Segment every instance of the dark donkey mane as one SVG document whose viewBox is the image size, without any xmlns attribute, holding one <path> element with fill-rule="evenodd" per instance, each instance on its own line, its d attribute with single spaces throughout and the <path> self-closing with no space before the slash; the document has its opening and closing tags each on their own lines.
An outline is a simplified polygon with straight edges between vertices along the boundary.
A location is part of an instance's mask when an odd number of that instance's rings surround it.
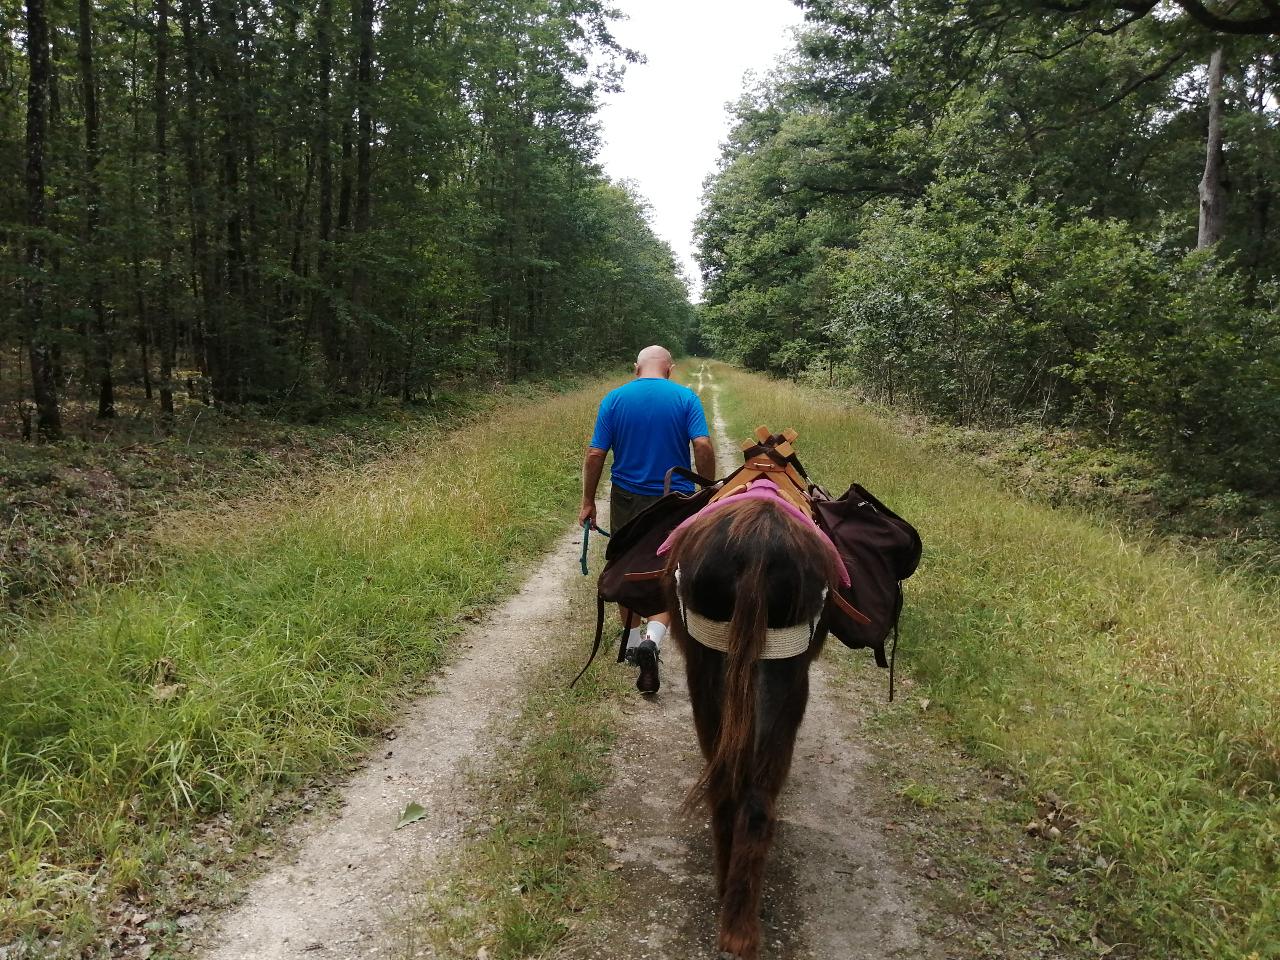
<svg viewBox="0 0 1280 960">
<path fill-rule="evenodd" d="M 679 536 L 669 556 L 664 583 L 675 636 L 684 653 L 695 722 L 706 765 L 685 803 L 688 810 L 704 799 L 711 813 L 721 898 L 720 950 L 750 960 L 759 951 L 759 901 L 765 857 L 774 829 L 774 802 L 789 769 L 796 735 L 808 697 L 808 666 L 822 648 L 826 630 L 819 625 L 805 652 L 788 658 L 762 660 L 767 629 L 820 622 L 824 588 L 838 576 L 834 559 L 814 527 L 769 500 L 744 497 L 695 519 Z M 687 608 L 711 620 L 729 623 L 727 653 L 701 645 L 688 633 L 684 613 Z"/>
</svg>

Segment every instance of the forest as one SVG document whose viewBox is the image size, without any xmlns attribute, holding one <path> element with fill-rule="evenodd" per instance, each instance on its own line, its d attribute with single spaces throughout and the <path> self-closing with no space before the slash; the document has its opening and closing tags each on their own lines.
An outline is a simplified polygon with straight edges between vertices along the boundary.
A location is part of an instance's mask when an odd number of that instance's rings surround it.
<svg viewBox="0 0 1280 960">
<path fill-rule="evenodd" d="M 323 403 L 340 398 L 430 397 L 440 383 L 521 379 L 596 367 L 651 341 L 681 339 L 691 313 L 684 280 L 669 247 L 650 230 L 645 202 L 628 186 L 610 182 L 596 163 L 598 100 L 638 55 L 620 46 L 609 31 L 612 13 L 601 0 L 435 0 L 282 3 L 259 0 L 31 0 L 0 5 L 0 427 L 15 438 L 56 440 L 68 410 L 91 423 L 126 411 L 170 418 L 176 404 Z"/>
<path fill-rule="evenodd" d="M 1148 457 L 1169 473 L 1264 497 L 1278 490 L 1280 395 L 1280 17 L 1275 3 L 1058 3 L 802 0 L 807 26 L 785 62 L 735 104 L 735 128 L 708 187 L 698 231 L 705 292 L 697 333 L 704 347 L 755 370 L 852 384 L 863 397 L 959 424 L 1031 424 L 1068 427 Z"/>
<path fill-rule="evenodd" d="M 786 703 L 808 718 L 773 767 L 791 772 L 765 883 L 765 957 L 944 956 L 961 960 L 1275 960 L 1280 952 L 1280 114 L 1280 0 L 794 0 L 805 18 L 774 70 L 748 79 L 698 219 L 701 303 L 639 186 L 602 169 L 603 105 L 648 50 L 631 50 L 611 0 L 0 0 L 0 960 L 292 957 L 625 958 L 720 956 L 710 819 L 680 806 L 705 769 L 681 661 L 698 637 L 668 634 L 659 696 L 610 654 L 579 675 L 605 615 L 596 577 L 630 535 L 578 529 L 584 447 L 604 394 L 626 380 L 638 347 L 657 341 L 695 355 L 674 377 L 699 393 L 727 475 L 758 423 L 796 428 L 809 474 L 860 509 L 893 505 L 925 545 L 895 618 L 890 670 L 807 625 L 810 649 Z M 726 30 L 667 71 L 709 81 L 733 23 L 792 0 L 727 0 Z M 730 619 L 762 645 L 772 617 L 724 563 Z M 1014 436 L 1040 459 L 999 462 L 972 453 L 983 436 Z M 1090 508 L 1127 483 L 1135 514 Z M 750 800 L 739 828 L 758 832 L 773 801 Z M 735 651 L 733 675 L 772 672 Z M 771 704 L 746 686 L 738 714 Z"/>
</svg>

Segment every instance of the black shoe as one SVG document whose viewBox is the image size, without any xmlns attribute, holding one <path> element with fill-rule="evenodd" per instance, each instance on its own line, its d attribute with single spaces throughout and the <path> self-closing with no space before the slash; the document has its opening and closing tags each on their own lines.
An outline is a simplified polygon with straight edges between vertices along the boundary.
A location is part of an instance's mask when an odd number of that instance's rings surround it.
<svg viewBox="0 0 1280 960">
<path fill-rule="evenodd" d="M 658 668 L 658 655 L 656 643 L 649 639 L 644 639 L 635 650 L 635 661 L 639 668 L 639 675 L 636 682 L 637 690 L 645 694 L 652 694 L 658 691 L 660 684 Z"/>
</svg>

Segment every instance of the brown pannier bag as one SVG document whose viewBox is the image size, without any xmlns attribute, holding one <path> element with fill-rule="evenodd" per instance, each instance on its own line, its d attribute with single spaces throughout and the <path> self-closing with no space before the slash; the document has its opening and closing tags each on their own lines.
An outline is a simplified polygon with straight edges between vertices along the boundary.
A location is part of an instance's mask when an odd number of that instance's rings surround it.
<svg viewBox="0 0 1280 960">
<path fill-rule="evenodd" d="M 618 603 L 640 617 L 649 617 L 666 609 L 661 587 L 661 576 L 666 561 L 657 555 L 657 550 L 674 529 L 709 503 L 719 483 L 684 468 L 675 467 L 667 473 L 664 483 L 664 496 L 641 512 L 623 527 L 612 532 L 605 550 L 605 566 L 598 578 L 597 623 L 590 658 L 571 684 L 576 684 L 594 659 L 602 642 L 606 603 Z M 670 491 L 672 475 L 684 476 L 703 488 L 691 494 Z M 625 645 L 619 640 L 618 662 L 625 659 Z M 622 627 L 624 634 L 631 624 Z"/>
<path fill-rule="evenodd" d="M 819 488 L 811 487 L 812 503 L 818 524 L 835 544 L 851 580 L 851 587 L 839 588 L 840 595 L 870 619 L 865 623 L 847 615 L 839 606 L 828 605 L 825 623 L 833 634 L 849 648 L 870 648 L 880 668 L 890 666 L 883 647 L 890 632 L 896 632 L 903 601 L 901 583 L 915 572 L 922 554 L 921 538 L 913 526 L 891 510 L 862 486 L 855 483 L 838 499 L 829 499 Z"/>
</svg>

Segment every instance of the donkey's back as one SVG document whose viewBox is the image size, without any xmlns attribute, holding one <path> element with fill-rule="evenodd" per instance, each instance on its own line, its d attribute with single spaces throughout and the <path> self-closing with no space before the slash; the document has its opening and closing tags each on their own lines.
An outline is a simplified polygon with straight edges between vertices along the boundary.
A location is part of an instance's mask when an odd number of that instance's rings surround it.
<svg viewBox="0 0 1280 960">
<path fill-rule="evenodd" d="M 819 625 L 827 586 L 836 576 L 831 556 L 813 527 L 769 500 L 745 499 L 739 504 L 728 504 L 691 524 L 674 544 L 668 565 L 668 599 L 677 616 L 672 629 L 683 650 L 697 734 L 707 765 L 686 802 L 690 807 L 704 800 L 711 817 L 721 908 L 718 944 L 724 955 L 752 960 L 758 956 L 760 937 L 759 911 L 765 859 L 774 834 L 776 799 L 789 770 L 797 732 L 808 700 L 808 666 L 820 652 L 826 633 Z"/>
</svg>

